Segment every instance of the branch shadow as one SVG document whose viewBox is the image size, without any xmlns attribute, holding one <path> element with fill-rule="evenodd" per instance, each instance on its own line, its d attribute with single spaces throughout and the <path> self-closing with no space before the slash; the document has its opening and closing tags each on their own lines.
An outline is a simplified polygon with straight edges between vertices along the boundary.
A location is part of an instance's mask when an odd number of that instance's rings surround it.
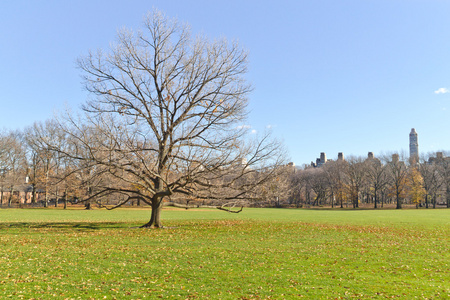
<svg viewBox="0 0 450 300">
<path fill-rule="evenodd" d="M 43 223 L 35 222 L 11 222 L 9 223 L 0 223 L 0 230 L 17 229 L 66 229 L 86 231 L 106 229 L 126 229 L 137 228 L 131 226 L 135 224 L 128 223 L 110 222 L 47 222 Z"/>
</svg>

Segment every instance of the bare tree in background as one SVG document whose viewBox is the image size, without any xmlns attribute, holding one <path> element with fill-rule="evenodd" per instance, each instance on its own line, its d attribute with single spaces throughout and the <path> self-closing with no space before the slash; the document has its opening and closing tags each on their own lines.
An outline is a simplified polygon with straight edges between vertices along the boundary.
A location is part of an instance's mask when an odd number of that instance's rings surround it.
<svg viewBox="0 0 450 300">
<path fill-rule="evenodd" d="M 326 176 L 325 171 L 321 168 L 316 168 L 312 169 L 308 169 L 304 171 L 310 178 L 309 182 L 312 190 L 315 194 L 314 201 L 312 205 L 315 206 L 315 205 L 319 206 L 325 204 L 329 193 L 329 185 Z"/>
<path fill-rule="evenodd" d="M 338 203 L 342 209 L 343 207 L 343 202 L 346 197 L 346 183 L 347 179 L 346 175 L 348 167 L 348 163 L 343 160 L 337 160 L 335 161 L 331 161 L 324 165 L 323 168 L 325 172 L 324 174 L 326 177 L 330 190 L 331 195 L 330 197 L 332 209 L 334 206 L 336 200 L 336 206 Z"/>
<path fill-rule="evenodd" d="M 434 161 L 432 162 L 428 161 L 428 157 L 421 157 L 418 165 L 418 169 L 423 179 L 423 187 L 425 190 L 425 207 L 428 208 L 430 199 L 436 199 L 439 191 L 445 182 L 444 182 L 442 166 L 443 165 L 439 164 L 442 160 Z M 432 157 L 433 154 L 429 156 Z"/>
<path fill-rule="evenodd" d="M 388 173 L 391 187 L 392 187 L 396 202 L 396 209 L 402 209 L 402 196 L 404 192 L 407 185 L 407 181 L 408 169 L 404 161 L 400 160 L 400 155 L 395 152 L 390 160 L 388 157 L 385 158 L 386 162 L 387 173 Z"/>
<path fill-rule="evenodd" d="M 13 201 L 15 197 L 14 193 L 16 187 L 24 183 L 25 179 L 25 170 L 26 166 L 25 151 L 23 146 L 21 133 L 17 131 L 9 131 L 11 132 L 4 133 L 0 135 L 0 182 L 0 204 L 3 204 L 4 199 L 3 198 L 4 191 L 8 192 L 8 198 L 7 200 L 9 208 L 11 206 Z"/>
<path fill-rule="evenodd" d="M 55 198 L 55 206 L 57 206 L 58 200 L 61 195 L 60 190 L 60 185 L 64 178 L 60 173 L 64 173 L 62 163 L 63 159 L 59 152 L 51 151 L 54 149 L 64 149 L 67 136 L 56 121 L 48 119 L 45 123 L 37 122 L 25 130 L 24 139 L 27 145 L 28 151 L 28 174 L 29 182 L 32 188 L 32 203 L 36 202 L 36 191 L 38 187 L 45 191 L 44 207 L 48 207 L 50 197 Z"/>
<path fill-rule="evenodd" d="M 313 191 L 311 185 L 312 187 L 313 175 L 314 169 L 310 167 L 305 165 L 302 169 L 297 170 L 291 177 L 290 188 L 289 186 L 290 192 L 290 196 L 293 200 L 298 208 L 300 206 L 302 207 L 307 205 L 311 205 L 311 199 Z"/>
<path fill-rule="evenodd" d="M 258 188 L 257 198 L 261 198 L 261 200 L 265 200 L 270 206 L 277 207 L 282 207 L 282 205 L 287 204 L 291 194 L 290 188 L 292 183 L 292 179 L 296 171 L 295 166 L 293 165 L 287 165 L 285 166 L 281 166 L 276 170 L 276 174 L 274 173 L 275 176 L 270 180 L 263 184 Z"/>
<path fill-rule="evenodd" d="M 374 202 L 374 208 L 378 208 L 378 202 L 381 197 L 379 197 L 382 192 L 387 186 L 389 181 L 389 177 L 387 171 L 386 166 L 382 164 L 380 160 L 376 158 L 367 158 L 364 163 L 366 167 L 366 177 Z"/>
<path fill-rule="evenodd" d="M 346 170 L 348 181 L 349 194 L 354 208 L 359 207 L 359 196 L 361 188 L 362 188 L 366 178 L 366 172 L 364 162 L 361 157 L 351 157 L 347 160 L 348 166 Z"/>
<path fill-rule="evenodd" d="M 447 206 L 447 208 L 450 208 L 450 158 L 448 157 L 448 153 L 443 152 L 443 154 L 444 155 L 437 157 L 435 164 L 436 163 L 438 167 L 438 171 L 440 174 L 442 182 L 442 188 L 444 189 L 444 193 Z M 436 196 L 434 196 L 433 199 L 433 208 L 436 208 Z"/>
<path fill-rule="evenodd" d="M 96 174 L 116 179 L 116 184 L 100 184 L 90 198 L 119 194 L 126 196 L 119 206 L 133 199 L 140 199 L 152 206 L 151 219 L 144 227 L 161 227 L 160 215 L 163 199 L 174 194 L 182 194 L 200 199 L 214 199 L 229 200 L 244 199 L 259 185 L 267 181 L 279 165 L 284 164 L 282 151 L 279 144 L 265 135 L 261 138 L 249 140 L 245 124 L 247 96 L 251 89 L 244 78 L 247 68 L 247 53 L 236 44 L 221 40 L 211 42 L 202 37 L 191 39 L 188 25 L 182 25 L 157 11 L 146 18 L 143 30 L 136 33 L 130 30 L 123 30 L 118 33 L 118 40 L 108 53 L 99 51 L 80 58 L 78 64 L 84 75 L 85 87 L 95 97 L 83 107 L 86 115 L 78 118 L 72 117 L 60 122 L 61 127 L 68 136 L 65 148 L 52 147 L 62 155 L 83 162 L 85 170 L 96 170 Z"/>
</svg>

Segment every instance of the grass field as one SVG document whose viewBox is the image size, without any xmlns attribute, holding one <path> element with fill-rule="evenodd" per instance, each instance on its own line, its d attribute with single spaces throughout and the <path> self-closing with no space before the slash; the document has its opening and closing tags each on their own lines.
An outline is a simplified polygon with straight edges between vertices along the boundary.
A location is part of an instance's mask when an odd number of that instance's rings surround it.
<svg viewBox="0 0 450 300">
<path fill-rule="evenodd" d="M 237 215 L 214 210 L 164 210 L 162 216 L 164 224 L 170 228 L 158 230 L 133 228 L 148 221 L 150 211 L 141 209 L 100 210 L 22 209 L 0 210 L 0 299 L 156 299 L 160 298 L 183 299 L 291 299 L 303 297 L 307 299 L 379 299 L 388 298 L 417 299 L 450 299 L 450 210 L 307 210 L 285 209 L 246 209 Z"/>
</svg>

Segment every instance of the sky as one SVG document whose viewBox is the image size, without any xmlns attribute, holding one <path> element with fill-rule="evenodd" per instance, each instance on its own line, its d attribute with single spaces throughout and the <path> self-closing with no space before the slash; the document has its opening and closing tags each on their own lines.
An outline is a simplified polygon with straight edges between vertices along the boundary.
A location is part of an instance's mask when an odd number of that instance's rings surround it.
<svg viewBox="0 0 450 300">
<path fill-rule="evenodd" d="M 450 1 L 426 0 L 324 0 L 268 1 L 258 0 L 196 1 L 174 0 L 118 1 L 114 0 L 38 1 L 2 0 L 0 4 L 0 129 L 23 129 L 37 121 L 45 121 L 66 108 L 78 109 L 89 96 L 82 86 L 81 72 L 76 66 L 77 58 L 99 48 L 107 50 L 111 42 L 115 41 L 117 30 L 124 27 L 138 30 L 142 26 L 144 15 L 155 8 L 190 25 L 194 34 L 200 34 L 212 39 L 225 37 L 230 40 L 237 40 L 249 53 L 249 71 L 246 77 L 254 89 L 250 95 L 248 125 L 254 134 L 261 134 L 267 130 L 284 143 L 291 160 L 297 165 L 308 164 L 324 152 L 333 160 L 341 151 L 346 156 L 366 156 L 369 151 L 377 155 L 398 151 L 407 153 L 409 148 L 409 133 L 413 127 L 418 133 L 420 154 L 450 149 Z"/>
</svg>

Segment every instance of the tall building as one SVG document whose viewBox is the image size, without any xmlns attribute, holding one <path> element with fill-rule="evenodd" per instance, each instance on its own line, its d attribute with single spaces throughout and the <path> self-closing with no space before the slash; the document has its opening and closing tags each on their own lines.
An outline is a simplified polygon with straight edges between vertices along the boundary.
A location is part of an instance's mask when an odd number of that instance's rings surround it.
<svg viewBox="0 0 450 300">
<path fill-rule="evenodd" d="M 312 166 L 316 167 L 320 167 L 324 165 L 327 161 L 326 154 L 323 152 L 320 153 L 320 158 L 318 158 L 316 159 L 316 163 L 312 162 L 311 163 Z"/>
<path fill-rule="evenodd" d="M 412 128 L 410 133 L 409 135 L 409 139 L 410 145 L 409 143 L 410 153 L 410 159 L 413 158 L 419 159 L 418 139 L 418 135 L 414 128 Z"/>
</svg>

